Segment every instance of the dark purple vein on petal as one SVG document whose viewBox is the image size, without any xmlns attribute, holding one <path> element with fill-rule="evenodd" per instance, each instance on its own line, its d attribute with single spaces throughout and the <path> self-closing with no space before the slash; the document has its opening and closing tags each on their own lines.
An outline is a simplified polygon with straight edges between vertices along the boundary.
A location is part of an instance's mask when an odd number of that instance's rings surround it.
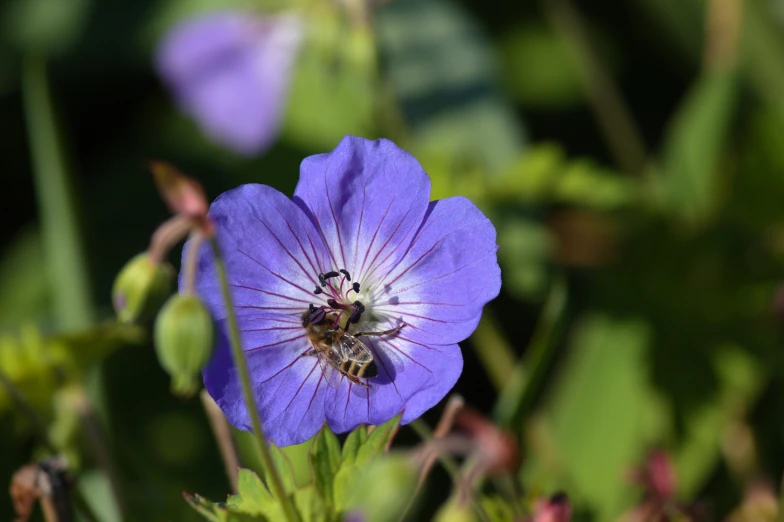
<svg viewBox="0 0 784 522">
<path fill-rule="evenodd" d="M 274 417 L 270 419 L 269 424 L 273 422 L 285 412 L 287 411 L 311 376 L 315 368 L 318 363 L 316 363 L 305 378 L 287 405 Z"/>
<path fill-rule="evenodd" d="M 286 253 L 289 257 L 300 269 L 304 277 L 309 279 L 313 277 L 302 265 L 299 260 L 293 254 L 269 226 L 263 221 L 254 213 L 254 217 L 266 228 L 268 232 L 275 240 Z M 295 239 L 297 234 L 294 234 Z"/>
<path fill-rule="evenodd" d="M 327 182 L 327 173 L 325 170 L 324 179 L 324 183 L 326 194 L 327 200 L 333 221 L 335 225 L 336 233 L 342 261 L 342 266 L 346 266 L 346 258 L 343 246 L 343 243 L 341 235 L 340 226 L 332 204 L 332 200 L 330 195 L 329 186 Z"/>
<path fill-rule="evenodd" d="M 291 368 L 303 357 L 311 350 L 309 349 L 304 352 L 300 354 L 290 363 L 268 378 L 257 383 L 255 387 L 254 386 L 254 391 L 258 391 L 258 388 L 262 385 L 277 377 L 283 372 Z"/>
<path fill-rule="evenodd" d="M 296 336 L 288 339 L 286 339 L 267 344 L 258 346 L 244 350 L 246 353 L 253 352 L 258 350 L 280 345 L 288 343 L 300 339 L 305 338 L 305 334 L 300 334 Z"/>
<path fill-rule="evenodd" d="M 366 249 L 365 254 L 363 261 L 362 266 L 357 272 L 360 274 L 364 274 L 364 270 L 367 259 L 369 255 L 372 250 L 373 245 L 376 239 L 381 227 L 386 219 L 389 211 L 396 198 L 396 194 L 391 200 L 388 206 L 385 210 L 383 215 L 371 239 L 370 243 Z"/>
<path fill-rule="evenodd" d="M 291 225 L 285 218 L 279 209 L 275 208 L 284 220 L 287 227 L 298 244 L 309 265 L 314 275 L 322 271 L 317 267 L 311 259 L 299 238 L 298 234 L 296 234 Z M 311 246 L 313 250 L 314 259 L 316 259 L 316 254 L 314 246 L 311 241 Z M 304 234 L 309 237 L 307 229 Z M 301 209 L 297 208 L 301 213 Z"/>
<path fill-rule="evenodd" d="M 388 295 L 391 297 L 407 292 L 412 289 L 450 276 L 472 265 L 484 260 L 487 257 L 492 256 L 495 252 L 489 253 L 468 263 L 450 272 L 431 279 L 414 284 L 390 294 Z M 395 279 L 396 281 L 399 277 Z"/>
<path fill-rule="evenodd" d="M 312 293 L 311 291 L 297 284 L 274 272 L 268 267 L 248 254 L 238 248 L 237 251 L 244 255 L 249 259 L 257 264 L 262 267 L 275 277 L 288 284 L 301 290 L 310 296 Z"/>
<path fill-rule="evenodd" d="M 259 288 L 242 285 L 235 284 L 231 284 L 228 286 L 235 288 L 239 288 L 262 293 L 272 296 L 279 297 L 291 301 L 303 303 L 307 305 L 308 304 L 312 303 L 312 301 L 308 301 L 277 293 L 266 290 Z"/>
<path fill-rule="evenodd" d="M 402 355 L 428 372 L 432 375 L 435 376 L 434 372 L 400 349 L 390 341 L 385 339 L 380 340 L 389 345 L 393 349 Z"/>
<path fill-rule="evenodd" d="M 403 398 L 399 391 L 397 387 L 394 379 L 393 379 L 391 374 L 388 370 L 384 361 L 383 358 L 379 357 L 377 352 L 379 348 L 371 343 L 369 343 L 373 352 L 374 356 L 380 363 L 380 365 L 386 374 L 388 379 L 393 386 L 401 401 L 403 401 Z"/>
<path fill-rule="evenodd" d="M 359 222 L 357 228 L 357 232 L 355 237 L 354 250 L 354 255 L 353 264 L 351 268 L 352 270 L 356 271 L 357 259 L 359 251 L 359 240 L 362 227 L 364 219 L 365 209 L 366 195 L 367 181 L 363 185 L 362 202 L 360 215 Z"/>
</svg>

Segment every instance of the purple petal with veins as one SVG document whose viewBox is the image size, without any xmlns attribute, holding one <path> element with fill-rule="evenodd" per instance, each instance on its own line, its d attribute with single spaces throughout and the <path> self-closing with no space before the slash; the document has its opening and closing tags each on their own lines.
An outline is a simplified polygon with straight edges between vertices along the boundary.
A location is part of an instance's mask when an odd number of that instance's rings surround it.
<svg viewBox="0 0 784 522">
<path fill-rule="evenodd" d="M 496 257 L 495 228 L 473 203 L 462 197 L 429 202 L 430 180 L 415 159 L 390 141 L 345 137 L 333 152 L 304 159 L 293 200 L 265 185 L 245 185 L 219 196 L 209 211 L 216 224 L 218 240 L 225 257 L 245 353 L 252 375 L 256 401 L 267 435 L 278 445 L 298 444 L 313 436 L 325 421 L 338 434 L 362 424 L 380 424 L 403 411 L 402 423 L 411 422 L 440 401 L 451 389 L 462 372 L 463 359 L 457 343 L 470 335 L 477 325 L 484 305 L 499 293 L 501 280 Z M 324 317 L 313 309 L 342 315 L 348 334 L 386 331 L 402 325 L 402 329 L 385 335 L 360 337 L 372 354 L 379 374 L 356 383 L 343 374 L 336 386 L 327 376 L 303 326 L 302 315 L 320 320 Z M 204 374 L 206 388 L 234 425 L 247 430 L 251 425 L 226 341 L 222 340 Z M 221 324 L 226 315 L 215 273 L 213 256 L 205 245 L 199 256 L 196 279 L 198 292 Z"/>
<path fill-rule="evenodd" d="M 278 135 L 293 63 L 302 38 L 302 22 L 294 16 L 261 17 L 237 11 L 221 11 L 186 20 L 173 28 L 160 43 L 156 56 L 156 67 L 160 76 L 172 92 L 181 109 L 195 119 L 204 133 L 214 141 L 240 154 L 252 155 L 266 150 Z"/>
</svg>

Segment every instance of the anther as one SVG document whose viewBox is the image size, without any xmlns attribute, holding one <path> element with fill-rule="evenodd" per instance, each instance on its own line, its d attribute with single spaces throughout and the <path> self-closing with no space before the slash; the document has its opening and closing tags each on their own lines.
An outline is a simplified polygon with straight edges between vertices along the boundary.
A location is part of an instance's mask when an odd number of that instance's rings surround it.
<svg viewBox="0 0 784 522">
<path fill-rule="evenodd" d="M 354 282 L 352 286 L 352 288 L 355 293 L 359 293 L 360 291 L 360 286 L 359 282 Z"/>
<path fill-rule="evenodd" d="M 346 269 L 340 269 L 339 272 L 345 275 L 346 279 L 349 281 L 351 281 L 351 277 L 349 273 Z"/>
<path fill-rule="evenodd" d="M 318 286 L 316 286 L 314 291 L 312 292 L 317 295 L 323 293 L 322 289 Z"/>
<path fill-rule="evenodd" d="M 335 299 L 332 298 L 327 301 L 327 303 L 331 308 L 336 309 L 342 309 L 344 310 L 349 308 L 349 306 L 347 305 L 342 304 L 338 303 Z"/>
<path fill-rule="evenodd" d="M 365 311 L 365 307 L 360 301 L 356 301 L 353 303 L 353 307 L 361 313 L 362 313 Z"/>
</svg>

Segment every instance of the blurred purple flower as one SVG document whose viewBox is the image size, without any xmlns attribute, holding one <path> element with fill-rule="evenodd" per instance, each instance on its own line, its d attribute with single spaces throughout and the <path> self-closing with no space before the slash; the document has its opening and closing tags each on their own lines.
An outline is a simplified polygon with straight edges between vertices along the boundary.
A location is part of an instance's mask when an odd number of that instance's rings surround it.
<svg viewBox="0 0 784 522">
<path fill-rule="evenodd" d="M 238 11 L 221 11 L 186 20 L 172 29 L 160 43 L 156 58 L 156 69 L 173 94 L 180 108 L 196 120 L 204 133 L 216 142 L 240 154 L 249 155 L 259 153 L 269 147 L 279 132 L 293 63 L 303 35 L 303 28 L 300 20 L 292 15 L 261 17 Z"/>
<path fill-rule="evenodd" d="M 497 295 L 501 284 L 493 225 L 469 200 L 459 197 L 430 202 L 430 180 L 416 160 L 387 139 L 373 141 L 346 136 L 333 152 L 305 158 L 293 201 L 268 185 L 244 185 L 221 195 L 209 209 L 227 265 L 244 348 L 255 387 L 256 400 L 267 435 L 278 445 L 298 444 L 313 436 L 326 421 L 335 432 L 346 432 L 361 424 L 379 425 L 402 411 L 402 423 L 411 422 L 442 399 L 454 385 L 462 370 L 463 362 L 458 342 L 469 336 L 478 324 L 483 306 Z M 375 358 L 378 374 L 360 385 L 341 375 L 338 383 L 331 381 L 313 351 L 300 317 L 312 306 L 327 312 L 345 310 L 357 321 L 348 332 L 383 331 L 404 324 L 405 328 L 391 335 L 361 338 Z M 250 421 L 225 338 L 204 373 L 206 388 L 236 428 L 250 429 Z M 196 288 L 223 329 L 226 316 L 209 248 L 200 252 Z M 319 275 L 344 269 L 351 275 L 351 281 L 342 274 L 327 279 L 328 285 L 322 288 Z M 360 314 L 356 300 L 365 307 Z"/>
</svg>

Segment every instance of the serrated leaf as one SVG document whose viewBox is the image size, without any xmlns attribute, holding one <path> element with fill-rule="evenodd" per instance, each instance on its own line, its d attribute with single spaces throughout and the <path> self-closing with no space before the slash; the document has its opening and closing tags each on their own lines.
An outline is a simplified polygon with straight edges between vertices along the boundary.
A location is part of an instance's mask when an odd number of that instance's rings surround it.
<svg viewBox="0 0 784 522">
<path fill-rule="evenodd" d="M 388 421 L 374 428 L 369 434 L 366 442 L 358 450 L 355 464 L 361 468 L 366 465 L 375 457 L 381 454 L 387 449 L 398 429 L 401 417 L 400 413 Z"/>
<path fill-rule="evenodd" d="M 313 485 L 307 487 L 297 489 L 293 495 L 296 508 L 299 513 L 302 522 L 326 522 L 331 519 L 330 512 L 322 497 Z"/>
<path fill-rule="evenodd" d="M 188 503 L 190 505 L 206 519 L 212 522 L 221 522 L 226 519 L 220 517 L 216 504 L 197 494 L 183 493 L 183 496 Z"/>
<path fill-rule="evenodd" d="M 231 508 L 218 503 L 212 502 L 197 494 L 192 494 L 184 493 L 183 496 L 190 505 L 206 519 L 212 522 L 264 522 L 268 519 L 260 515 L 254 515 L 235 511 Z"/>
<path fill-rule="evenodd" d="M 357 455 L 360 448 L 367 440 L 367 426 L 361 425 L 351 432 L 346 439 L 343 446 L 341 458 L 343 465 L 352 465 L 356 460 Z"/>
<path fill-rule="evenodd" d="M 315 488 L 320 492 L 326 503 L 331 507 L 334 503 L 334 490 L 333 486 L 335 478 L 341 464 L 341 451 L 339 441 L 332 431 L 325 425 L 319 433 L 312 448 L 310 458 L 311 468 L 313 472 Z"/>
<path fill-rule="evenodd" d="M 271 520 L 280 520 L 283 515 L 283 513 L 276 499 L 274 498 L 256 473 L 247 469 L 240 469 L 238 475 L 238 495 L 232 495 L 228 498 L 227 505 L 232 511 L 252 515 L 262 515 Z"/>
</svg>

